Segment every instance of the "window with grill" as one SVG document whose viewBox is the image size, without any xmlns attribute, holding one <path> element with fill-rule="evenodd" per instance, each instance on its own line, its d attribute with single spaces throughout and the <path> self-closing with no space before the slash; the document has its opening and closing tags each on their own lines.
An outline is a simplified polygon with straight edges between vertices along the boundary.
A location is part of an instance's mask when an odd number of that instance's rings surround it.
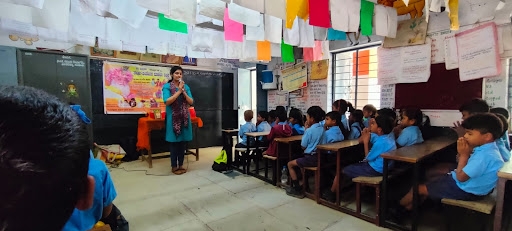
<svg viewBox="0 0 512 231">
<path fill-rule="evenodd" d="M 370 46 L 372 47 L 359 48 L 341 52 L 333 53 L 333 63 L 331 85 L 332 90 L 331 95 L 333 100 L 342 99 L 352 103 L 355 108 L 362 109 L 367 104 L 373 104 L 376 108 L 380 108 L 380 85 L 378 85 L 377 72 L 377 46 Z"/>
</svg>

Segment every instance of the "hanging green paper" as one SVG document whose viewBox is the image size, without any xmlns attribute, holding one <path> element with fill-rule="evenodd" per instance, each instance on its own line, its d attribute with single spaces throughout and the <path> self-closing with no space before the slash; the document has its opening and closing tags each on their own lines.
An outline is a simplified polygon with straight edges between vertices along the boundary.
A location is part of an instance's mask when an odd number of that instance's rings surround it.
<svg viewBox="0 0 512 231">
<path fill-rule="evenodd" d="M 282 61 L 286 63 L 288 63 L 295 62 L 294 53 L 294 51 L 293 46 L 292 46 L 288 44 L 284 43 L 284 40 L 282 40 L 281 47 L 282 57 Z"/>
<path fill-rule="evenodd" d="M 188 34 L 188 27 L 186 23 L 170 19 L 165 17 L 163 13 L 162 15 L 160 12 L 158 19 L 159 23 L 159 29 L 164 30 Z"/>
<path fill-rule="evenodd" d="M 361 34 L 367 36 L 373 35 L 372 34 L 372 24 L 374 9 L 374 3 L 365 0 L 361 0 L 360 20 Z"/>
</svg>

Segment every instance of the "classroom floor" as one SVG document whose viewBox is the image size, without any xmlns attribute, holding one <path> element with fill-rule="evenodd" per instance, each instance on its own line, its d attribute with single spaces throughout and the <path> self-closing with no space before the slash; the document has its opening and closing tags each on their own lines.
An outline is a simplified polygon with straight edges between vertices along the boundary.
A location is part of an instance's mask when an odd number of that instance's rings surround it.
<svg viewBox="0 0 512 231">
<path fill-rule="evenodd" d="M 284 190 L 266 183 L 258 179 L 235 172 L 227 175 L 210 170 L 213 160 L 220 153 L 221 147 L 200 149 L 200 161 L 195 161 L 195 157 L 188 155 L 189 172 L 179 176 L 171 173 L 169 157 L 153 160 L 153 168 L 149 169 L 146 162 L 136 161 L 122 164 L 117 168 L 112 168 L 111 174 L 118 192 L 118 196 L 114 202 L 120 209 L 129 222 L 131 231 L 188 230 L 192 231 L 213 230 L 233 231 L 250 230 L 259 231 L 316 230 L 343 230 L 347 231 L 356 230 L 370 231 L 375 230 L 388 230 L 359 219 L 315 203 L 309 199 L 297 199 L 286 195 Z M 439 222 L 427 222 L 427 226 L 421 225 L 419 230 L 439 230 Z"/>
</svg>

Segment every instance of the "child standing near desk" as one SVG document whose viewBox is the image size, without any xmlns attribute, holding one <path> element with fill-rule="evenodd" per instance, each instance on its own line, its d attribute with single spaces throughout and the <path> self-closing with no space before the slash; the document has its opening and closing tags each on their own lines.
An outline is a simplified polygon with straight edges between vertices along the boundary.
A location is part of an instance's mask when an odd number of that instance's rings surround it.
<svg viewBox="0 0 512 231">
<path fill-rule="evenodd" d="M 251 110 L 246 110 L 244 113 L 244 118 L 246 122 L 245 124 L 240 127 L 239 132 L 239 137 L 242 139 L 241 142 L 236 144 L 235 148 L 245 148 L 249 145 L 250 146 L 254 146 L 248 143 L 246 132 L 247 133 L 254 132 L 258 131 L 255 124 L 251 122 L 253 118 L 253 111 Z"/>
<path fill-rule="evenodd" d="M 287 195 L 299 198 L 304 198 L 302 187 L 298 180 L 295 168 L 313 167 L 317 166 L 316 146 L 323 143 L 322 141 L 324 138 L 324 128 L 319 122 L 323 120 L 325 116 L 325 112 L 318 106 L 311 106 L 307 111 L 307 123 L 311 125 L 305 132 L 302 138 L 301 146 L 304 150 L 304 157 L 299 158 L 295 160 L 288 162 L 288 168 L 291 180 L 291 185 L 286 191 Z"/>
<path fill-rule="evenodd" d="M 423 198 L 429 198 L 438 201 L 444 198 L 450 199 L 471 201 L 480 199 L 491 192 L 497 184 L 498 178 L 497 173 L 502 167 L 504 163 L 495 142 L 501 135 L 503 127 L 501 121 L 494 115 L 490 113 L 481 113 L 465 118 L 461 125 L 466 131 L 465 135 L 457 140 L 457 150 L 459 154 L 459 159 L 457 169 L 446 175 L 432 182 L 418 186 L 419 195 Z M 412 190 L 400 200 L 400 205 L 411 211 L 413 204 L 413 195 Z"/>
</svg>

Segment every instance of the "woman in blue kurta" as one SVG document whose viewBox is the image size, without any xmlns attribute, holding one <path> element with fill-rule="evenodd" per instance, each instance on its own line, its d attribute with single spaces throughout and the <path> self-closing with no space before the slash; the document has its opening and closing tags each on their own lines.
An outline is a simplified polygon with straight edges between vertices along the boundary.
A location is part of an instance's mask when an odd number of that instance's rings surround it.
<svg viewBox="0 0 512 231">
<path fill-rule="evenodd" d="M 162 92 L 164 101 L 166 106 L 166 141 L 170 143 L 170 155 L 172 170 L 173 173 L 180 175 L 186 172 L 186 170 L 183 166 L 186 142 L 191 141 L 193 136 L 192 133 L 192 125 L 188 108 L 193 104 L 193 98 L 189 87 L 182 80 L 183 69 L 178 66 L 171 67 L 169 82 L 163 86 Z"/>
</svg>

